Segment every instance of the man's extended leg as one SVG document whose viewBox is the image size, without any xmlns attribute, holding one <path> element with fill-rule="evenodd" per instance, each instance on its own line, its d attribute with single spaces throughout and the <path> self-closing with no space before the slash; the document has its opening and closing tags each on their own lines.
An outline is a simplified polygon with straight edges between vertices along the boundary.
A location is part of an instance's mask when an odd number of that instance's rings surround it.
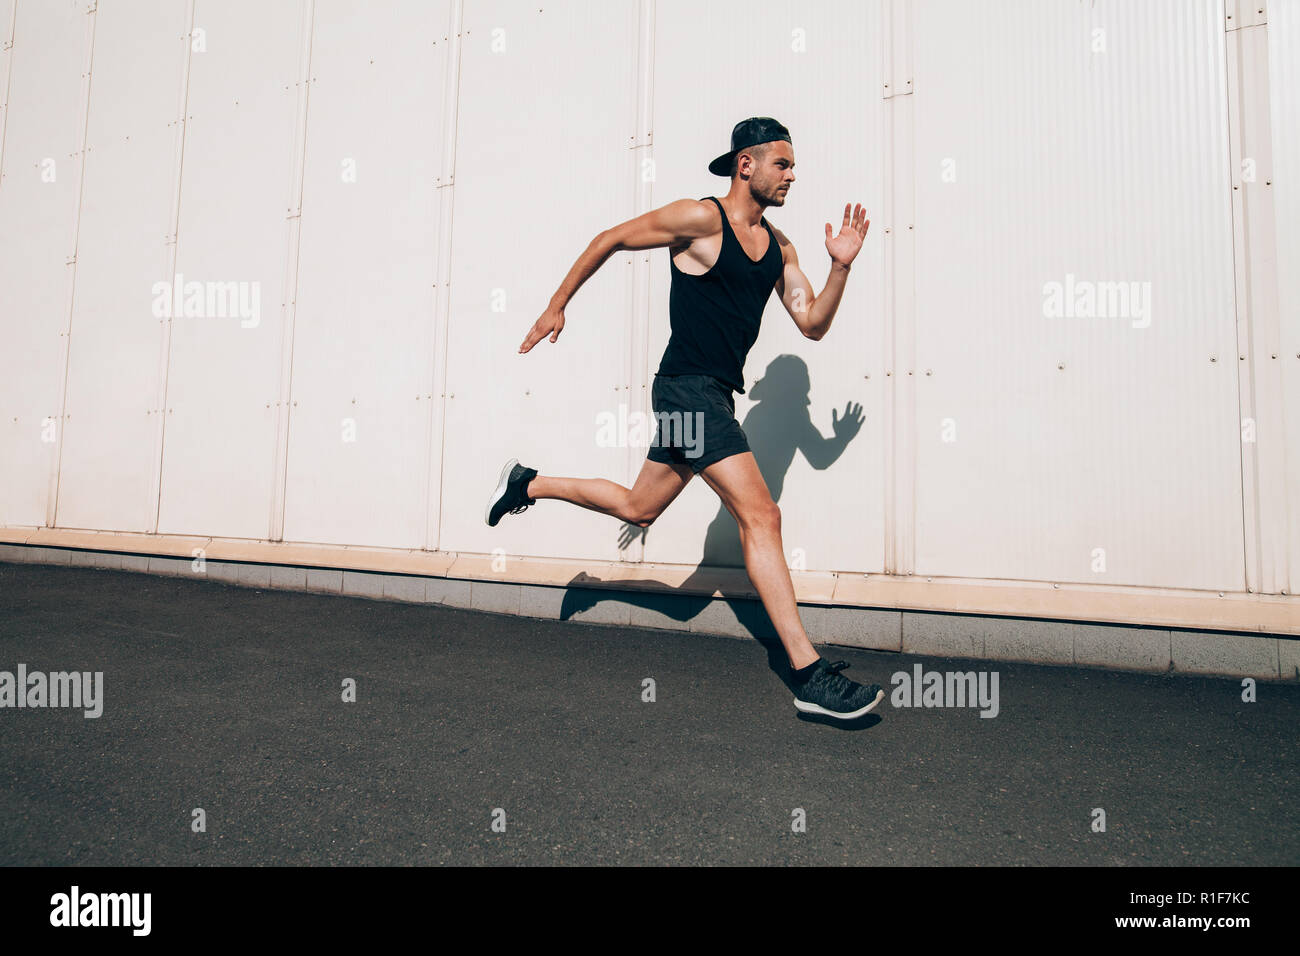
<svg viewBox="0 0 1300 956">
<path fill-rule="evenodd" d="M 631 490 L 611 480 L 537 476 L 528 484 L 527 493 L 531 498 L 563 500 L 644 527 L 649 526 L 683 490 L 694 474 L 689 466 L 667 464 L 646 459 Z"/>
<path fill-rule="evenodd" d="M 738 522 L 747 570 L 790 658 L 796 707 L 800 712 L 824 715 L 840 719 L 854 719 L 865 715 L 884 699 L 884 691 L 878 684 L 862 685 L 839 674 L 848 662 L 829 663 L 821 659 L 809 641 L 799 619 L 791 577 L 784 557 L 779 509 L 771 497 L 751 451 L 727 456 L 705 468 L 701 473 Z"/>
<path fill-rule="evenodd" d="M 792 581 L 785 558 L 781 534 L 780 510 L 772 498 L 751 451 L 726 457 L 706 467 L 700 474 L 719 496 L 738 524 L 747 573 L 752 581 L 789 657 L 792 669 L 802 668 L 817 661 L 819 656 L 809 641 L 798 614 Z"/>
</svg>

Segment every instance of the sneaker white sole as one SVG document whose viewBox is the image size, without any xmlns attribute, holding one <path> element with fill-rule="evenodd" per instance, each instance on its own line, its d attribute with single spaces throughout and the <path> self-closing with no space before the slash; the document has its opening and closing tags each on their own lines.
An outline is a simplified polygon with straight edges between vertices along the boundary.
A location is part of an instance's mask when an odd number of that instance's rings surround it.
<svg viewBox="0 0 1300 956">
<path fill-rule="evenodd" d="M 509 477 L 512 470 L 519 463 L 517 459 L 511 459 L 504 467 L 501 473 L 498 484 L 487 504 L 484 515 L 486 523 L 491 526 L 490 518 L 492 509 L 501 499 L 505 493 L 509 482 Z"/>
<path fill-rule="evenodd" d="M 829 710 L 814 703 L 805 702 L 795 698 L 794 702 L 797 709 L 801 712 L 819 714 L 845 720 L 857 718 L 871 711 L 882 701 L 885 695 L 882 688 L 871 703 L 855 711 L 842 713 Z"/>
</svg>

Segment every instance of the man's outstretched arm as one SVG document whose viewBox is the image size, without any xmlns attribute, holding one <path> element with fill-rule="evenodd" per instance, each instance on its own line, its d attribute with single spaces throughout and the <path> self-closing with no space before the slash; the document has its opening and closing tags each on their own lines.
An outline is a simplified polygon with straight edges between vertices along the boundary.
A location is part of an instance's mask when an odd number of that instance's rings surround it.
<svg viewBox="0 0 1300 956">
<path fill-rule="evenodd" d="M 571 298 L 587 279 L 615 252 L 674 246 L 716 232 L 717 212 L 710 203 L 683 198 L 604 231 L 595 237 L 574 264 L 551 299 L 547 308 L 529 331 L 518 350 L 525 354 L 539 341 L 549 335 L 552 343 L 556 342 L 565 324 L 564 309 Z"/>
<path fill-rule="evenodd" d="M 826 247 L 831 259 L 831 268 L 822 294 L 814 294 L 811 283 L 801 269 L 793 245 L 783 233 L 776 231 L 783 253 L 783 273 L 776 286 L 778 295 L 803 335 L 817 341 L 825 335 L 838 308 L 850 268 L 865 239 L 870 224 L 861 205 L 852 208 L 846 204 L 841 232 L 832 237 L 830 224 L 826 223 Z"/>
</svg>

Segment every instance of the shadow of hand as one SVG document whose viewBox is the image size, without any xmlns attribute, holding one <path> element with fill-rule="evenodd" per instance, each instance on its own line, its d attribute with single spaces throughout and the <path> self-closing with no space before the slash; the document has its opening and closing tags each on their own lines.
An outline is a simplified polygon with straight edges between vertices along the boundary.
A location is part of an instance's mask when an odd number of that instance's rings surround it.
<svg viewBox="0 0 1300 956">
<path fill-rule="evenodd" d="M 648 528 L 643 528 L 637 525 L 625 522 L 621 527 L 619 536 L 618 545 L 620 551 L 626 550 L 630 546 L 635 543 L 638 537 L 644 542 Z"/>
<path fill-rule="evenodd" d="M 837 438 L 847 441 L 852 439 L 860 430 L 865 420 L 862 410 L 862 405 L 858 403 L 847 402 L 843 418 L 838 417 L 835 409 L 832 410 L 833 431 Z"/>
</svg>

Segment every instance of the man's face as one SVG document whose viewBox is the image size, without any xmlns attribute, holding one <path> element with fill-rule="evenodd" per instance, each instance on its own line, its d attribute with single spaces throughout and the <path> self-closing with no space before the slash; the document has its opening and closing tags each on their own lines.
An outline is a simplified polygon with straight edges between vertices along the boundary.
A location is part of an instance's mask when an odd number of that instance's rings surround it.
<svg viewBox="0 0 1300 956">
<path fill-rule="evenodd" d="M 791 144 L 781 140 L 767 144 L 767 149 L 757 161 L 750 164 L 751 168 L 749 185 L 752 196 L 762 206 L 783 206 L 788 190 L 795 179 L 793 150 Z"/>
</svg>

